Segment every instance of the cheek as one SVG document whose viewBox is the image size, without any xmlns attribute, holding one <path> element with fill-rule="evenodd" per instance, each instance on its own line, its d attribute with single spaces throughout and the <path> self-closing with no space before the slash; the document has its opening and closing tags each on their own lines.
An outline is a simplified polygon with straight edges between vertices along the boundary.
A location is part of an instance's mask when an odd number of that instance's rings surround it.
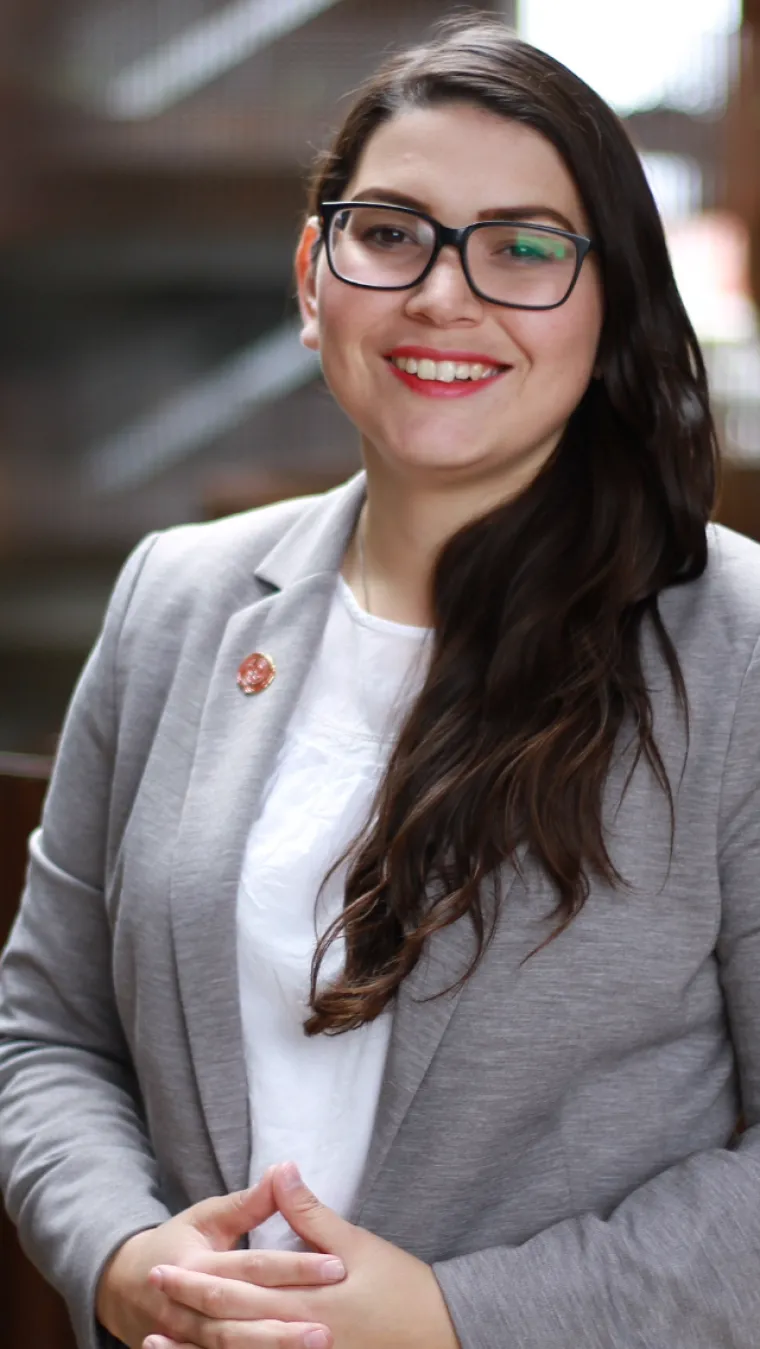
<svg viewBox="0 0 760 1349">
<path fill-rule="evenodd" d="M 342 284 L 327 271 L 320 279 L 317 291 L 318 319 L 323 368 L 339 368 L 360 340 L 362 321 L 361 292 Z"/>
<path fill-rule="evenodd" d="M 348 411 L 376 372 L 372 371 L 371 364 L 381 359 L 377 349 L 377 333 L 388 324 L 389 297 L 346 286 L 328 274 L 318 289 L 318 313 L 322 369 L 327 383 L 336 399 Z"/>
<path fill-rule="evenodd" d="M 593 295 L 584 303 L 579 302 L 573 306 L 572 299 L 564 306 L 546 313 L 520 314 L 519 331 L 514 326 L 512 330 L 513 338 L 527 356 L 531 368 L 530 373 L 538 377 L 545 376 L 547 380 L 545 391 L 547 397 L 552 398 L 552 390 L 557 395 L 566 397 L 575 391 L 579 400 L 593 372 L 601 329 L 601 308 Z"/>
</svg>

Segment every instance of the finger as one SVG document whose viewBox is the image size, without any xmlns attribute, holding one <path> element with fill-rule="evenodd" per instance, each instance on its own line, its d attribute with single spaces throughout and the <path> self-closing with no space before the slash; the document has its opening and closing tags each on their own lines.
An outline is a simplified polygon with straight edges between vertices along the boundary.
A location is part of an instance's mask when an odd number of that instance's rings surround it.
<svg viewBox="0 0 760 1349">
<path fill-rule="evenodd" d="M 201 1201 L 190 1210 L 190 1216 L 193 1226 L 220 1249 L 232 1245 L 254 1228 L 265 1221 L 277 1211 L 277 1203 L 274 1197 L 273 1182 L 274 1166 L 262 1176 L 258 1184 L 252 1188 Z"/>
<path fill-rule="evenodd" d="M 195 1342 L 171 1340 L 162 1335 L 152 1334 L 143 1341 L 142 1349 L 333 1349 L 333 1336 L 326 1326 L 310 1323 L 288 1323 L 277 1321 L 214 1323 L 211 1329 Z"/>
<path fill-rule="evenodd" d="M 345 1277 L 346 1271 L 342 1261 L 335 1257 L 309 1253 L 253 1249 L 221 1252 L 199 1250 L 190 1254 L 182 1266 L 223 1278 L 234 1279 L 264 1287 L 315 1286 L 339 1282 Z"/>
<path fill-rule="evenodd" d="M 173 1328 L 182 1329 L 182 1323 L 179 1319 L 184 1308 L 213 1320 L 253 1320 L 271 1314 L 271 1295 L 249 1283 L 174 1266 L 160 1266 L 153 1269 L 148 1280 L 176 1305 L 172 1310 L 172 1319 L 165 1322 L 165 1328 L 173 1332 Z"/>
<path fill-rule="evenodd" d="M 292 1162 L 276 1166 L 273 1179 L 274 1200 L 280 1212 L 295 1233 L 310 1245 L 323 1252 L 340 1256 L 352 1247 L 355 1237 L 356 1229 L 318 1199 L 305 1184 L 296 1165 Z"/>
<path fill-rule="evenodd" d="M 180 1343 L 174 1340 L 170 1340 L 160 1335 L 151 1334 L 148 1338 L 143 1341 L 142 1349 L 199 1349 L 199 1346 L 184 1342 Z"/>
<path fill-rule="evenodd" d="M 304 1303 L 305 1295 L 296 1290 L 273 1292 L 236 1279 L 220 1279 L 210 1273 L 201 1273 L 193 1269 L 182 1269 L 174 1265 L 162 1265 L 150 1272 L 150 1282 L 161 1289 L 163 1293 L 173 1304 L 168 1318 L 158 1323 L 172 1335 L 176 1329 L 184 1338 L 193 1338 L 187 1331 L 196 1329 L 192 1322 L 185 1321 L 189 1314 L 195 1313 L 212 1321 L 256 1321 L 276 1315 L 286 1321 L 304 1321 L 308 1315 Z M 289 1314 L 283 1315 L 286 1308 Z"/>
</svg>

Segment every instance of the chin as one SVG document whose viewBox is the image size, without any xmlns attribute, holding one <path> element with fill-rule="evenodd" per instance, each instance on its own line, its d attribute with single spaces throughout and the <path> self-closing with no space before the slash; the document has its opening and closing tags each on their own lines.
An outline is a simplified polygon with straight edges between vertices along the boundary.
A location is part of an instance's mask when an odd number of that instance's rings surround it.
<svg viewBox="0 0 760 1349">
<path fill-rule="evenodd" d="M 476 474 L 487 469 L 490 457 L 485 450 L 481 452 L 471 448 L 464 452 L 461 445 L 448 449 L 438 444 L 427 446 L 388 446 L 380 456 L 388 467 L 394 467 L 405 473 L 426 472 L 432 474 L 464 474 L 471 472 Z"/>
<path fill-rule="evenodd" d="M 476 444 L 460 429 L 452 434 L 452 428 L 447 428 L 443 431 L 427 428 L 422 435 L 417 430 L 410 434 L 410 428 L 399 428 L 397 434 L 371 435 L 364 438 L 365 447 L 373 457 L 377 457 L 388 464 L 396 464 L 410 468 L 450 469 L 474 467 L 493 459 L 493 446 L 486 443 Z"/>
</svg>

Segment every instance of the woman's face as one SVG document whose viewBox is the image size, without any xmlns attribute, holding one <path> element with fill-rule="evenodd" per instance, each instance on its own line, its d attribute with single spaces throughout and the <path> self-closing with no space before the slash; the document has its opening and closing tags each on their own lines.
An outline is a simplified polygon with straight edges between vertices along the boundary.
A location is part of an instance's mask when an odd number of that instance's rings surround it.
<svg viewBox="0 0 760 1349">
<path fill-rule="evenodd" d="M 316 224 L 310 221 L 302 238 L 297 263 L 305 345 L 320 352 L 324 377 L 335 398 L 360 431 L 367 468 L 440 484 L 482 480 L 510 495 L 530 481 L 551 454 L 569 418 L 585 392 L 594 369 L 602 324 L 603 296 L 593 255 L 585 260 L 573 292 L 564 304 L 547 312 L 510 309 L 479 298 L 470 290 L 455 249 L 445 247 L 425 281 L 404 292 L 361 289 L 343 283 L 330 272 L 323 248 L 314 267 L 308 262 Z M 346 200 L 378 200 L 381 193 L 393 193 L 451 227 L 464 226 L 498 210 L 520 208 L 522 218 L 588 235 L 589 227 L 574 183 L 556 149 L 536 131 L 476 106 L 464 103 L 403 112 L 374 132 L 342 197 Z M 429 384 L 400 379 L 389 357 L 399 347 L 423 348 L 438 360 L 486 358 L 504 371 L 465 397 L 431 397 Z"/>
</svg>

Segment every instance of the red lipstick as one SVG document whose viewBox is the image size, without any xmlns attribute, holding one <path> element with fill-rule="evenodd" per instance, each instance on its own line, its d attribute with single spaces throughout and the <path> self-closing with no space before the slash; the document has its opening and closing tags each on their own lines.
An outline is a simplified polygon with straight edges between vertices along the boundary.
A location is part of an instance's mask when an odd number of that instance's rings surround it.
<svg viewBox="0 0 760 1349">
<path fill-rule="evenodd" d="M 385 357 L 392 373 L 417 394 L 430 398 L 454 398 L 473 395 L 488 387 L 511 367 L 505 366 L 486 354 L 459 350 L 442 351 L 414 345 L 406 345 L 393 348 Z M 475 380 L 456 380 L 449 382 L 437 380 L 422 380 L 418 376 L 402 370 L 392 362 L 391 357 L 412 357 L 418 360 L 427 359 L 437 362 L 444 361 L 478 363 L 488 367 L 500 366 L 495 374 Z"/>
</svg>

